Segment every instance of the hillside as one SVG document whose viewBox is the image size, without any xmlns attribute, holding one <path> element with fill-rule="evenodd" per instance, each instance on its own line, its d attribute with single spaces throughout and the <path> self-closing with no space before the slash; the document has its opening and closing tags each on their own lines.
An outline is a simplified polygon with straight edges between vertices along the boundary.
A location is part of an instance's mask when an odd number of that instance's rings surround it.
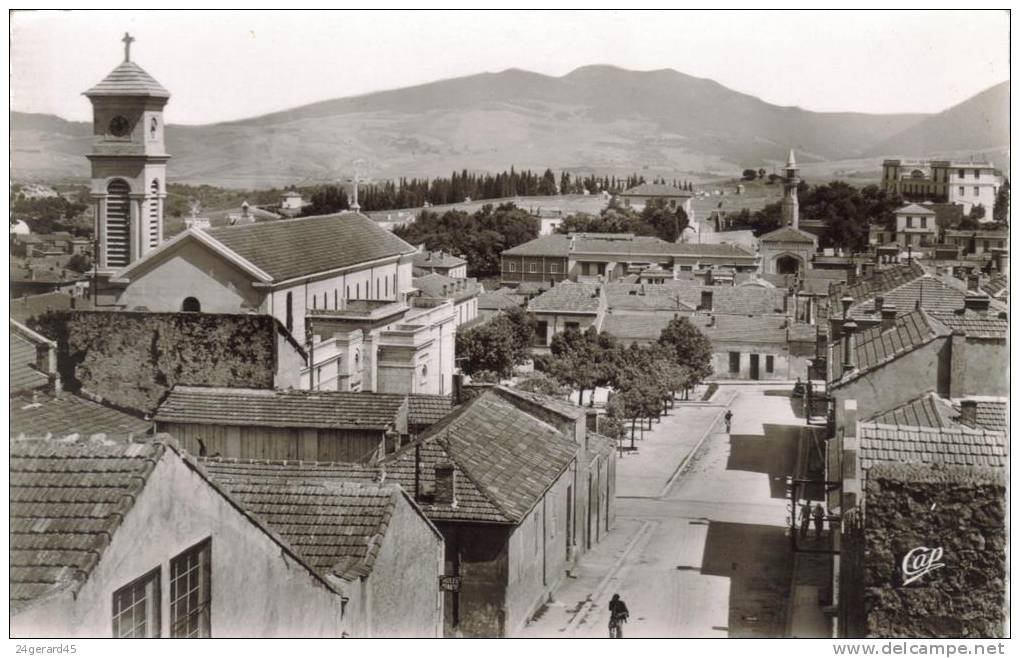
<svg viewBox="0 0 1020 658">
<path fill-rule="evenodd" d="M 920 114 L 872 115 L 856 113 L 819 113 L 774 105 L 707 80 L 668 70 L 640 72 L 590 65 L 558 78 L 517 70 L 481 74 L 354 97 L 331 100 L 240 121 L 199 126 L 168 126 L 167 135 L 172 180 L 242 187 L 255 187 L 334 180 L 349 173 L 353 160 L 364 159 L 373 178 L 447 174 L 453 169 L 501 170 L 507 167 L 570 169 L 580 171 L 704 172 L 730 175 L 735 168 L 776 164 L 791 146 L 798 148 L 798 159 L 806 164 L 863 157 L 884 143 L 935 117 Z M 91 125 L 64 121 L 56 117 L 11 113 L 13 175 L 19 178 L 87 177 L 87 163 L 81 156 L 87 151 Z M 973 139 L 995 140 L 991 135 L 973 134 Z M 989 122 L 986 131 L 994 131 L 1001 124 Z M 173 98 L 166 114 L 173 121 Z"/>
<path fill-rule="evenodd" d="M 876 144 L 867 151 L 868 155 L 886 155 L 891 154 L 913 157 L 929 155 L 955 155 L 969 151 L 973 154 L 1002 151 L 1009 147 L 1009 130 L 1010 82 L 1003 82 L 961 103 L 928 118 L 887 139 Z"/>
</svg>

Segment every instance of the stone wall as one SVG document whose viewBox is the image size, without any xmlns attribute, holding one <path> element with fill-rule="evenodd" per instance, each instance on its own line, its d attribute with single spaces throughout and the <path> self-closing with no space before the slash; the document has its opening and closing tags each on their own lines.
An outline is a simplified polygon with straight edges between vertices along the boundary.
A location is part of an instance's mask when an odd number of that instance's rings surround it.
<svg viewBox="0 0 1020 658">
<path fill-rule="evenodd" d="M 847 523 L 841 562 L 841 635 L 849 637 L 1001 637 L 1004 631 L 1006 591 L 1005 584 L 1005 497 L 1004 474 L 988 469 L 891 464 L 875 466 L 868 471 L 863 518 L 857 527 Z M 919 546 L 942 550 L 941 567 L 928 572 L 906 585 L 902 561 L 907 553 Z"/>
<path fill-rule="evenodd" d="M 204 386 L 273 388 L 277 372 L 278 326 L 273 317 L 262 315 L 82 311 L 69 313 L 66 318 L 66 345 L 57 352 L 71 367 L 61 367 L 61 372 L 74 371 L 74 385 L 117 406 L 147 414 L 152 413 L 166 393 L 176 384 Z"/>
</svg>

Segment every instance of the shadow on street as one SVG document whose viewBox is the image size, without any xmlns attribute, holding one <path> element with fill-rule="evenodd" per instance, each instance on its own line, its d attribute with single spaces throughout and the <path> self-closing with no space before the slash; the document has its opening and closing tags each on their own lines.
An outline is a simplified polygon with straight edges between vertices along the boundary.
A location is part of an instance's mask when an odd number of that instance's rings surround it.
<svg viewBox="0 0 1020 658">
<path fill-rule="evenodd" d="M 765 435 L 730 435 L 730 452 L 726 468 L 732 470 L 767 473 L 769 477 L 770 494 L 772 498 L 787 498 L 786 476 L 793 475 L 796 467 L 801 431 L 801 426 L 765 424 Z"/>
</svg>

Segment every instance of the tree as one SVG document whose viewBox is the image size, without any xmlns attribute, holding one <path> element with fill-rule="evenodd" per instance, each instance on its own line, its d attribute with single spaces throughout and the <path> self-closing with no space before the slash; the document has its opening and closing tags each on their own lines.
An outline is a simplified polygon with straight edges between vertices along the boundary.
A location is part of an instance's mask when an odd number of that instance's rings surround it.
<svg viewBox="0 0 1020 658">
<path fill-rule="evenodd" d="M 579 391 L 579 402 L 583 400 L 583 393 L 587 390 L 594 390 L 600 379 L 600 372 L 598 354 L 598 335 L 594 327 L 590 327 L 584 333 L 572 328 L 553 336 L 550 346 L 552 357 L 547 363 L 548 373 L 559 381 Z"/>
<path fill-rule="evenodd" d="M 557 194 L 556 177 L 550 169 L 546 169 L 538 186 L 538 194 L 542 196 L 549 196 Z"/>
<path fill-rule="evenodd" d="M 570 394 L 571 390 L 554 378 L 543 372 L 535 372 L 527 377 L 520 379 L 514 387 L 525 391 L 546 395 L 559 398 L 564 398 Z"/>
<path fill-rule="evenodd" d="M 764 179 L 767 173 L 765 169 L 764 168 L 760 168 L 757 173 L 757 178 L 760 179 Z"/>
<path fill-rule="evenodd" d="M 641 220 L 650 227 L 655 236 L 670 242 L 677 241 L 685 228 L 689 225 L 689 220 L 683 206 L 671 208 L 662 200 L 655 200 L 646 204 L 641 214 Z"/>
<path fill-rule="evenodd" d="M 309 216 L 332 214 L 349 209 L 349 201 L 346 192 L 340 187 L 336 185 L 326 185 L 315 190 L 310 197 L 310 205 L 304 208 L 302 215 Z"/>
<path fill-rule="evenodd" d="M 745 169 L 742 173 L 742 179 L 746 181 L 754 181 L 757 177 L 757 172 L 753 169 Z"/>
<path fill-rule="evenodd" d="M 522 363 L 528 359 L 531 341 L 534 335 L 534 319 L 521 308 L 515 308 L 501 314 L 484 324 L 457 333 L 455 347 L 456 357 L 464 373 L 474 376 L 481 371 L 491 371 L 499 377 L 508 377 L 512 375 L 514 366 Z"/>
<path fill-rule="evenodd" d="M 670 350 L 677 364 L 688 368 L 690 372 L 690 381 L 694 383 L 703 381 L 712 374 L 713 370 L 711 362 L 712 356 L 712 345 L 710 340 L 685 317 L 679 317 L 671 320 L 661 333 L 659 338 L 658 343 Z"/>
<path fill-rule="evenodd" d="M 969 218 L 978 221 L 982 220 L 986 215 L 986 210 L 984 206 L 980 203 L 973 206 L 969 214 Z"/>
<path fill-rule="evenodd" d="M 91 269 L 92 265 L 92 262 L 89 257 L 83 254 L 73 254 L 67 262 L 67 268 L 80 273 L 84 273 Z"/>
<path fill-rule="evenodd" d="M 1009 215 L 1010 193 L 1010 184 L 1008 178 L 1003 180 L 1003 184 L 1000 187 L 997 193 L 993 209 L 993 220 L 997 223 L 1004 225 L 1008 225 Z"/>
</svg>

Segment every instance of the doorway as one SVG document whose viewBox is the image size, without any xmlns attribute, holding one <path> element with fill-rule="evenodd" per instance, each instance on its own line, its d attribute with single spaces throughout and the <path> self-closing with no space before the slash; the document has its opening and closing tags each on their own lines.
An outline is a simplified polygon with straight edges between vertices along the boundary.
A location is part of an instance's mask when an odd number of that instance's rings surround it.
<svg viewBox="0 0 1020 658">
<path fill-rule="evenodd" d="M 755 380 L 759 380 L 760 355 L 752 353 L 748 356 L 750 356 L 750 362 L 749 366 L 750 374 L 750 379 Z"/>
</svg>

